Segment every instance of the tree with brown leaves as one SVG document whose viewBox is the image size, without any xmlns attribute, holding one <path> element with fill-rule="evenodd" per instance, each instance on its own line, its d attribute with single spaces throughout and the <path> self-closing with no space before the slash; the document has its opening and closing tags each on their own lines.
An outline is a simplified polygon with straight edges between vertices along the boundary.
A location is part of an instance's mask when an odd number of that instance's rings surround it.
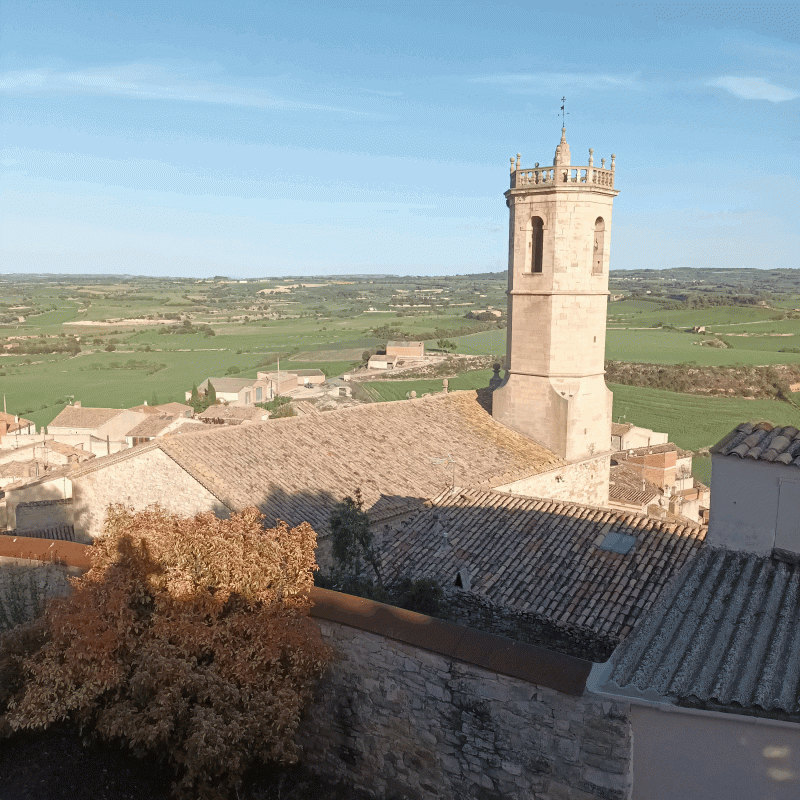
<svg viewBox="0 0 800 800">
<path fill-rule="evenodd" d="M 71 596 L 51 603 L 44 620 L 45 637 L 33 637 L 37 648 L 23 661 L 17 688 L 6 700 L 5 721 L 12 731 L 46 727 L 57 720 L 70 719 L 106 739 L 122 741 L 135 751 L 165 757 L 177 771 L 176 796 L 189 798 L 226 798 L 255 760 L 295 763 L 301 753 L 294 739 L 299 719 L 331 654 L 309 614 L 316 536 L 307 522 L 291 530 L 284 522 L 265 530 L 262 515 L 254 508 L 220 521 L 211 512 L 184 519 L 154 508 L 137 514 L 119 505 L 109 509 L 104 536 L 95 543 L 91 570 L 75 581 Z"/>
</svg>

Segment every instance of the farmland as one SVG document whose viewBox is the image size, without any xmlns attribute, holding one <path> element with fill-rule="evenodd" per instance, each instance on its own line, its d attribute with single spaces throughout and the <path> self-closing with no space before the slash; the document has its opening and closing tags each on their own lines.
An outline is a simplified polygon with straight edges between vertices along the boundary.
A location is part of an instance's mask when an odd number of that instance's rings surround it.
<svg viewBox="0 0 800 800">
<path fill-rule="evenodd" d="M 294 278 L 239 281 L 219 276 L 200 280 L 97 276 L 0 276 L 0 387 L 8 408 L 46 426 L 68 401 L 81 400 L 84 405 L 127 407 L 144 402 L 182 400 L 184 392 L 210 375 L 254 376 L 257 370 L 277 366 L 321 369 L 331 378 L 362 364 L 362 353 L 376 351 L 389 339 L 426 338 L 429 351 L 448 338 L 458 353 L 504 357 L 506 345 L 504 273 L 448 277 L 342 276 L 335 278 Z M 685 365 L 688 374 L 704 375 L 703 369 L 800 364 L 800 281 L 795 271 L 667 270 L 611 274 L 606 347 L 607 360 L 656 365 Z M 709 446 L 742 419 L 763 419 L 800 425 L 800 410 L 789 401 L 689 395 L 639 386 L 614 385 L 614 418 L 669 432 L 678 445 L 694 450 Z M 395 400 L 441 390 L 441 378 L 413 378 L 361 383 L 361 398 L 373 401 Z M 450 376 L 452 390 L 486 386 L 492 371 L 483 369 Z"/>
</svg>

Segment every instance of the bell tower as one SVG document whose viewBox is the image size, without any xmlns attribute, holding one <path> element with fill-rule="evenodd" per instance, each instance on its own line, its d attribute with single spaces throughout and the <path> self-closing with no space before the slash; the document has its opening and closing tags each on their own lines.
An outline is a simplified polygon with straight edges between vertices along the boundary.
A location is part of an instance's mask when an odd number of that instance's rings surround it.
<svg viewBox="0 0 800 800">
<path fill-rule="evenodd" d="M 612 207 L 614 196 L 615 156 L 596 167 L 591 148 L 587 166 L 573 166 L 564 128 L 551 167 L 521 168 L 519 153 L 511 162 L 510 189 L 504 193 L 509 213 L 508 320 L 505 380 L 493 392 L 493 417 L 548 448 L 569 462 L 609 452 L 612 397 L 604 382 L 604 362 Z"/>
</svg>

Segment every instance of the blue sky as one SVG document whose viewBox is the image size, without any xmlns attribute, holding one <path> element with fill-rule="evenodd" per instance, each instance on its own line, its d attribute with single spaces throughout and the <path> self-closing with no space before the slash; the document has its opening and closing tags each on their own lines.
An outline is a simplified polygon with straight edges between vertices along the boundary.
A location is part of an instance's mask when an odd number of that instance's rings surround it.
<svg viewBox="0 0 800 800">
<path fill-rule="evenodd" d="M 678 267 L 799 267 L 800 243 L 800 4 L 557 3 L 383 2 L 101 2 L 0 0 L 0 169 L 0 272 L 58 272 L 241 277 L 367 273 L 442 274 L 500 270 L 506 267 L 508 158 L 521 151 L 523 166 L 551 162 L 560 134 L 559 98 L 567 96 L 567 135 L 575 164 L 616 153 L 617 173 L 611 264 L 614 269 Z"/>
</svg>

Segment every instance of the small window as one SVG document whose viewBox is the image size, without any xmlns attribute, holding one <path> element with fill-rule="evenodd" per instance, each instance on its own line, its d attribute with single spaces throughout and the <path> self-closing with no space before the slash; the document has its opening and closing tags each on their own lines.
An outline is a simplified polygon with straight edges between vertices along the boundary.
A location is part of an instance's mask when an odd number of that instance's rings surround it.
<svg viewBox="0 0 800 800">
<path fill-rule="evenodd" d="M 260 402 L 262 399 L 262 387 L 256 387 L 256 402 Z"/>
<path fill-rule="evenodd" d="M 531 220 L 530 263 L 530 268 L 532 273 L 542 273 L 543 240 L 543 219 L 535 215 Z"/>
<path fill-rule="evenodd" d="M 603 218 L 597 217 L 595 224 L 592 269 L 592 274 L 603 274 L 604 256 L 604 238 L 605 226 Z"/>
<path fill-rule="evenodd" d="M 246 405 L 250 404 L 251 400 L 251 394 L 250 392 L 246 392 L 244 401 Z"/>
</svg>

